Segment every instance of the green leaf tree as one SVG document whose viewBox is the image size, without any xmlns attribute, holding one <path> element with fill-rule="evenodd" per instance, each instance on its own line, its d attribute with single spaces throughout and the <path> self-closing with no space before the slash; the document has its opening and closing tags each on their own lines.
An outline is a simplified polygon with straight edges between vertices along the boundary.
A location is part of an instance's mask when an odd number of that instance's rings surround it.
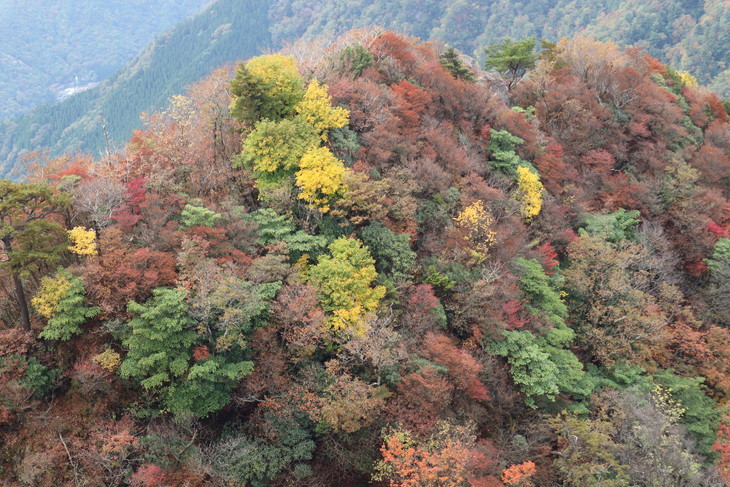
<svg viewBox="0 0 730 487">
<path fill-rule="evenodd" d="M 544 317 L 546 321 L 557 327 L 565 327 L 565 320 L 568 315 L 567 306 L 562 302 L 559 290 L 555 288 L 555 280 L 546 275 L 543 268 L 537 260 L 533 259 L 528 260 L 521 258 L 516 258 L 511 263 L 516 272 L 520 277 L 519 286 L 526 299 L 525 308 L 534 316 Z"/>
<path fill-rule="evenodd" d="M 7 180 L 0 180 L 0 241 L 7 258 L 0 265 L 9 268 L 14 285 L 17 303 L 21 313 L 22 327 L 29 332 L 31 328 L 28 306 L 22 279 L 28 277 L 42 266 L 56 264 L 67 249 L 67 234 L 59 224 L 45 218 L 58 212 L 69 204 L 69 196 L 65 192 L 57 193 L 47 185 L 14 183 Z"/>
<path fill-rule="evenodd" d="M 247 168 L 252 170 L 258 189 L 263 192 L 286 184 L 297 171 L 301 159 L 307 151 L 318 146 L 321 140 L 314 127 L 298 117 L 293 119 L 282 120 L 278 122 L 267 120 L 260 121 L 244 141 L 241 154 L 233 164 L 237 167 L 243 165 Z"/>
<path fill-rule="evenodd" d="M 730 326 L 730 297 L 730 239 L 726 238 L 721 238 L 716 243 L 712 253 L 706 261 L 710 276 L 710 282 L 707 290 L 715 319 L 726 326 Z"/>
<path fill-rule="evenodd" d="M 252 372 L 253 363 L 245 360 L 230 360 L 225 354 L 211 355 L 206 346 L 202 347 L 203 352 L 194 356 L 192 349 L 198 338 L 186 299 L 186 291 L 165 288 L 157 288 L 150 299 L 142 304 L 130 302 L 127 310 L 135 317 L 129 322 L 132 334 L 122 343 L 128 348 L 128 352 L 119 369 L 120 376 L 137 381 L 143 388 L 157 393 L 168 411 L 178 416 L 192 415 L 198 417 L 203 417 L 224 407 L 230 398 L 230 392 L 239 380 Z"/>
<path fill-rule="evenodd" d="M 48 323 L 39 335 L 42 339 L 67 341 L 74 335 L 80 334 L 82 331 L 80 327 L 83 323 L 99 314 L 100 308 L 86 306 L 85 300 L 86 290 L 81 278 L 73 276 L 65 270 L 60 270 L 54 278 L 44 277 L 42 281 L 39 293 L 33 298 L 32 303 L 39 312 L 48 319 Z"/>
<path fill-rule="evenodd" d="M 416 259 L 416 254 L 410 249 L 410 236 L 406 234 L 397 234 L 378 222 L 374 222 L 361 230 L 361 235 L 364 242 L 370 250 L 376 262 L 376 267 L 378 274 L 397 283 L 410 281 L 411 277 L 410 273 Z"/>
<path fill-rule="evenodd" d="M 137 380 L 146 390 L 158 390 L 170 384 L 172 380 L 182 377 L 187 371 L 192 354 L 190 349 L 196 340 L 196 334 L 193 328 L 194 324 L 188 312 L 188 307 L 185 301 L 186 291 L 166 288 L 158 288 L 153 290 L 151 299 L 142 304 L 133 301 L 128 304 L 127 311 L 135 317 L 128 323 L 132 333 L 123 343 L 129 350 L 119 370 L 120 375 L 125 378 Z"/>
<path fill-rule="evenodd" d="M 207 208 L 200 206 L 195 206 L 190 204 L 186 204 L 181 213 L 180 219 L 183 227 L 188 228 L 201 225 L 211 227 L 213 227 L 217 221 L 221 218 L 221 215 Z"/>
<path fill-rule="evenodd" d="M 258 241 L 260 245 L 283 242 L 287 244 L 287 248 L 289 252 L 290 261 L 295 262 L 305 253 L 314 256 L 324 251 L 328 243 L 327 237 L 319 235 L 311 235 L 297 228 L 291 217 L 280 215 L 274 210 L 270 208 L 262 208 L 247 215 L 247 219 L 254 222 L 257 226 Z"/>
<path fill-rule="evenodd" d="M 508 38 L 499 43 L 490 44 L 485 50 L 486 57 L 485 66 L 486 69 L 494 69 L 507 77 L 509 90 L 516 83 L 522 79 L 528 70 L 534 68 L 538 55 L 535 50 L 536 45 L 534 37 L 529 37 L 519 41 L 515 41 Z"/>
<path fill-rule="evenodd" d="M 631 211 L 627 211 L 622 208 L 612 213 L 606 214 L 591 214 L 585 218 L 585 226 L 577 231 L 581 235 L 588 235 L 599 238 L 612 243 L 618 243 L 624 240 L 636 240 L 636 234 L 637 226 L 640 221 L 639 216 L 639 211 L 635 210 Z"/>
<path fill-rule="evenodd" d="M 533 168 L 530 163 L 520 158 L 515 151 L 516 146 L 523 143 L 524 140 L 511 134 L 505 130 L 498 130 L 490 129 L 490 139 L 487 147 L 490 153 L 490 158 L 489 163 L 491 168 L 515 179 L 517 178 L 517 167 L 523 167 Z"/>
<path fill-rule="evenodd" d="M 490 347 L 490 351 L 498 356 L 506 357 L 513 380 L 525 395 L 525 403 L 532 408 L 538 407 L 538 402 L 553 402 L 557 394 L 564 393 L 582 396 L 590 394 L 592 387 L 579 360 L 571 351 L 564 348 L 572 339 L 574 335 L 569 328 L 561 329 L 551 329 L 545 336 L 538 337 L 528 331 L 505 331 L 503 340 L 493 343 Z"/>
</svg>

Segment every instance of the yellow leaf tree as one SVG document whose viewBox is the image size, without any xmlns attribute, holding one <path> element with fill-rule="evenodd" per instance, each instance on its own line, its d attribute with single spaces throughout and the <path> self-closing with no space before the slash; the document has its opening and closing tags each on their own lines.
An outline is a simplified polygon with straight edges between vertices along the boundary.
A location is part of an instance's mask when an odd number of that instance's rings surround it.
<svg viewBox="0 0 730 487">
<path fill-rule="evenodd" d="M 97 255 L 96 232 L 92 229 L 86 229 L 82 227 L 75 227 L 68 231 L 68 236 L 73 245 L 69 246 L 69 250 L 78 255 Z"/>
<path fill-rule="evenodd" d="M 373 259 L 368 250 L 359 239 L 341 237 L 329 245 L 330 255 L 321 257 L 318 264 L 310 269 L 308 278 L 318 290 L 319 299 L 323 307 L 330 315 L 327 326 L 334 331 L 348 330 L 361 335 L 365 330 L 365 314 L 375 311 L 386 292 L 384 286 L 371 286 L 377 275 Z"/>
<path fill-rule="evenodd" d="M 38 292 L 31 302 L 36 312 L 48 320 L 53 317 L 61 300 L 67 296 L 71 287 L 71 282 L 69 277 L 63 274 L 59 274 L 55 276 L 46 276 L 41 279 L 41 285 Z"/>
<path fill-rule="evenodd" d="M 490 248 L 495 242 L 495 233 L 492 229 L 493 219 L 489 213 L 484 207 L 482 200 L 473 203 L 463 210 L 454 220 L 457 226 L 465 231 L 464 239 L 471 243 L 474 258 L 479 262 L 484 260 Z"/>
<path fill-rule="evenodd" d="M 329 202 L 334 198 L 344 193 L 346 189 L 344 178 L 346 170 L 342 162 L 333 155 L 327 147 L 315 147 L 307 151 L 302 157 L 299 164 L 299 170 L 296 174 L 296 184 L 300 189 L 299 198 L 304 200 L 324 213 L 330 210 Z"/>
<path fill-rule="evenodd" d="M 538 174 L 526 167 L 522 166 L 517 168 L 517 172 L 518 176 L 517 181 L 517 191 L 515 195 L 516 199 L 520 202 L 523 219 L 528 222 L 540 213 L 542 205 L 542 200 L 543 186 L 539 179 Z"/>
<path fill-rule="evenodd" d="M 260 56 L 253 58 L 237 69 L 236 76 L 231 85 L 232 93 L 234 97 L 231 107 L 233 115 L 240 121 L 252 123 L 264 119 L 275 121 L 295 116 L 295 107 L 302 99 L 304 93 L 303 82 L 300 76 L 294 58 L 277 54 Z"/>
<path fill-rule="evenodd" d="M 333 107 L 331 103 L 331 96 L 329 95 L 327 85 L 320 84 L 315 78 L 309 84 L 302 100 L 296 107 L 296 111 L 303 119 L 317 130 L 323 140 L 327 142 L 329 130 L 346 126 L 349 122 L 349 111 L 340 107 Z"/>
</svg>

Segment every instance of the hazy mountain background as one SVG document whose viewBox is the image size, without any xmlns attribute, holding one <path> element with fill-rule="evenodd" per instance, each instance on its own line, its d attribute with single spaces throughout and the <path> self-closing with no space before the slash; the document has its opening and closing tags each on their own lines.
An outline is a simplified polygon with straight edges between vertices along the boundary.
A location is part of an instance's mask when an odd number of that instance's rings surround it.
<svg viewBox="0 0 730 487">
<path fill-rule="evenodd" d="M 197 15 L 181 22 L 144 49 L 141 54 L 99 86 L 52 105 L 39 107 L 26 115 L 0 124 L 0 174 L 8 174 L 24 152 L 49 147 L 51 154 L 86 150 L 98 155 L 104 148 L 103 119 L 113 146 L 120 147 L 140 124 L 139 113 L 162 108 L 168 98 L 221 64 L 247 58 L 269 48 L 277 48 L 287 41 L 324 35 L 336 36 L 354 27 L 377 25 L 427 39 L 440 39 L 479 59 L 485 45 L 506 37 L 518 38 L 532 36 L 554 40 L 580 33 L 626 45 L 636 45 L 678 69 L 690 71 L 702 82 L 726 97 L 730 94 L 730 73 L 726 60 L 730 47 L 730 2 L 719 0 L 696 1 L 676 0 L 636 2 L 631 0 L 560 0 L 552 3 L 539 0 L 480 0 L 476 1 L 412 0 L 219 0 Z M 21 3 L 32 6 L 24 16 L 0 19 L 0 52 L 4 53 L 11 37 L 26 38 L 15 50 L 68 49 L 67 76 L 53 74 L 54 79 L 73 81 L 74 73 L 81 73 L 79 84 L 95 80 L 110 72 L 114 61 L 132 52 L 137 52 L 144 43 L 143 36 L 155 35 L 150 23 L 160 26 L 182 12 L 192 13 L 206 2 L 189 0 L 177 3 L 141 1 L 118 3 L 116 18 L 94 1 L 76 2 L 73 7 L 54 7 L 52 0 L 15 1 L 0 6 L 0 18 L 4 9 L 19 11 Z M 40 100 L 39 86 L 21 80 L 21 74 L 11 77 L 16 88 L 15 100 Z M 54 35 L 31 35 L 43 12 L 60 11 L 62 21 L 46 30 Z M 75 42 L 63 41 L 65 31 L 78 31 Z M 125 25 L 129 26 L 131 41 L 118 34 Z M 73 59 L 84 68 L 70 69 Z M 18 102 L 14 104 L 5 111 L 22 109 Z M 109 39 L 93 35 L 101 29 Z M 104 19 L 100 25 L 90 21 L 95 18 Z"/>
<path fill-rule="evenodd" d="M 69 1 L 49 0 L 1 0 L 0 5 L 0 120 L 18 115 L 39 104 L 54 102 L 67 89 L 80 88 L 107 78 L 150 43 L 159 34 L 200 10 L 211 0 L 80 0 Z"/>
</svg>

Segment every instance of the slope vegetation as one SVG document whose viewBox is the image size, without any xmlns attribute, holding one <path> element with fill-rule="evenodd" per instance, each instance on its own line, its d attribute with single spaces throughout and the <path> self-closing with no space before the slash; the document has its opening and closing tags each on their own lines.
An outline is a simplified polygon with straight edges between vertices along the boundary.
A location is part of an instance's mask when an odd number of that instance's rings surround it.
<svg viewBox="0 0 730 487">
<path fill-rule="evenodd" d="M 3 257 L 0 262 L 0 479 L 12 484 L 189 485 L 340 485 L 484 487 L 681 485 L 691 487 L 722 487 L 730 478 L 730 430 L 726 411 L 730 394 L 730 179 L 730 121 L 721 100 L 648 55 L 579 36 L 547 50 L 527 77 L 514 83 L 468 70 L 460 60 L 429 45 L 389 32 L 355 31 L 343 36 L 330 51 L 306 44 L 253 59 L 235 70 L 221 69 L 197 83 L 133 135 L 124 151 L 98 161 L 71 155 L 31 168 L 28 184 L 0 181 Z"/>
</svg>

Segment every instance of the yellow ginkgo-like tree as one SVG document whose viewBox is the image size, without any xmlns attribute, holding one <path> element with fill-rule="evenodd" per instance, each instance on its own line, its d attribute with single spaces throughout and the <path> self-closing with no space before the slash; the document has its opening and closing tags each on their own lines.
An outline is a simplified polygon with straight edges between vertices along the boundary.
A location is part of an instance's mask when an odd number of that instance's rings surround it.
<svg viewBox="0 0 730 487">
<path fill-rule="evenodd" d="M 299 170 L 296 174 L 296 184 L 300 189 L 299 198 L 304 200 L 324 213 L 329 211 L 329 203 L 332 198 L 343 193 L 346 189 L 344 178 L 346 170 L 342 162 L 332 154 L 328 148 L 323 147 L 309 149 L 300 160 Z"/>
<path fill-rule="evenodd" d="M 484 208 L 483 202 L 479 200 L 466 207 L 454 220 L 457 226 L 465 231 L 464 239 L 470 243 L 473 256 L 477 262 L 483 261 L 490 248 L 494 244 L 496 233 L 492 228 L 493 224 L 493 219 L 489 212 Z"/>
<path fill-rule="evenodd" d="M 341 237 L 329 245 L 330 255 L 320 257 L 318 264 L 310 269 L 308 276 L 311 283 L 317 288 L 320 302 L 330 317 L 326 325 L 333 331 L 347 330 L 360 335 L 366 330 L 365 317 L 367 313 L 375 311 L 385 294 L 385 287 L 371 285 L 377 276 L 373 257 L 359 239 Z"/>
<path fill-rule="evenodd" d="M 333 107 L 331 101 L 327 85 L 321 84 L 314 78 L 309 84 L 302 100 L 296 107 L 296 111 L 305 121 L 316 129 L 324 141 L 328 141 L 328 132 L 333 129 L 345 127 L 349 122 L 349 111 L 341 107 Z"/>
<path fill-rule="evenodd" d="M 82 227 L 75 227 L 67 232 L 69 239 L 73 245 L 69 246 L 69 250 L 78 255 L 97 255 L 96 232 L 92 229 L 86 229 Z"/>
<path fill-rule="evenodd" d="M 523 219 L 528 222 L 540 213 L 542 206 L 542 200 L 543 186 L 539 179 L 538 174 L 527 167 L 522 166 L 517 168 L 517 190 L 515 196 L 521 205 L 521 210 Z"/>
</svg>

